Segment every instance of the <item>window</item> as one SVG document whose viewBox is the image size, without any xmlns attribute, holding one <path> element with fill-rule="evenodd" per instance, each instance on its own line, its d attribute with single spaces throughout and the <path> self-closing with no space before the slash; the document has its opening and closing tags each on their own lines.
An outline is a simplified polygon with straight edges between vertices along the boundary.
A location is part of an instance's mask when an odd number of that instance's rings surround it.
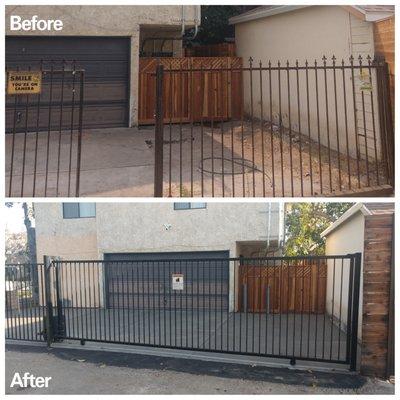
<svg viewBox="0 0 400 400">
<path fill-rule="evenodd" d="M 95 217 L 96 213 L 96 210 L 95 203 L 63 203 L 63 218 L 65 219 L 82 218 L 86 218 Z"/>
<path fill-rule="evenodd" d="M 174 203 L 174 210 L 179 210 L 198 209 L 205 209 L 206 207 L 206 203 L 190 203 L 180 202 L 178 203 Z"/>
</svg>

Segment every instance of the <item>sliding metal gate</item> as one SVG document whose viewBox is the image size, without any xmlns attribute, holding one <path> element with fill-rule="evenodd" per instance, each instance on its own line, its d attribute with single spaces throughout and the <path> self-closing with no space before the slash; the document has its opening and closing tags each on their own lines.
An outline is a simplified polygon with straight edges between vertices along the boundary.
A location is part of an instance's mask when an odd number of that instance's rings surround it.
<svg viewBox="0 0 400 400">
<path fill-rule="evenodd" d="M 347 364 L 353 371 L 356 367 L 361 253 L 347 255 L 331 256 L 206 259 L 192 259 L 132 261 L 59 261 L 46 258 L 44 265 L 28 266 L 8 266 L 6 282 L 6 339 L 47 340 L 49 345 L 54 341 L 65 339 L 117 343 L 224 353 L 254 355 L 289 359 L 293 365 L 297 359 Z M 112 290 L 120 292 L 113 303 L 106 304 L 108 275 L 111 270 L 118 271 L 118 283 Z"/>
<path fill-rule="evenodd" d="M 6 134 L 5 138 L 6 156 L 6 197 L 20 197 L 27 196 L 38 197 L 79 196 L 80 184 L 81 153 L 84 83 L 84 71 L 77 68 L 75 62 L 58 61 L 52 60 L 26 65 L 22 61 L 7 65 L 6 73 L 8 79 L 12 76 L 22 79 L 34 74 L 39 83 L 39 92 L 25 93 L 9 93 L 7 89 L 6 100 Z"/>
</svg>

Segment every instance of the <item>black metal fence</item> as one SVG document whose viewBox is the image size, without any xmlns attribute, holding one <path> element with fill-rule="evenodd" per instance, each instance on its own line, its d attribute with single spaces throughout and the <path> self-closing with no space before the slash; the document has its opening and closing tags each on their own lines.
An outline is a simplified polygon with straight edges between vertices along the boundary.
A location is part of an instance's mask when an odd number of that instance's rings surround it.
<svg viewBox="0 0 400 400">
<path fill-rule="evenodd" d="M 43 302 L 45 286 L 44 264 L 7 264 L 5 270 L 5 317 L 6 321 L 5 326 L 6 334 L 6 338 L 18 340 L 43 341 L 45 336 L 43 324 L 47 313 L 45 303 Z"/>
<path fill-rule="evenodd" d="M 5 139 L 6 155 L 6 196 L 10 197 L 37 196 L 79 196 L 83 107 L 84 85 L 84 71 L 77 68 L 75 62 L 67 62 L 63 60 L 26 65 L 19 63 L 7 65 L 6 72 L 8 77 L 10 73 L 39 72 L 41 77 L 41 88 L 39 93 L 31 94 L 6 94 L 6 135 Z"/>
<path fill-rule="evenodd" d="M 155 196 L 185 197 L 212 196 L 252 197 L 289 196 L 331 196 L 356 193 L 379 194 L 381 189 L 389 190 L 394 184 L 394 134 L 390 103 L 388 66 L 384 61 L 361 57 L 357 59 L 339 60 L 335 58 L 301 62 L 297 61 L 273 64 L 249 60 L 248 66 L 205 67 L 201 64 L 183 68 L 173 68 L 160 59 L 157 69 L 155 148 L 156 157 Z"/>
<path fill-rule="evenodd" d="M 45 333 L 49 346 L 53 340 L 68 339 L 129 344 L 225 353 L 254 355 L 290 359 L 293 364 L 299 359 L 347 364 L 354 370 L 356 366 L 361 254 L 337 256 L 283 257 L 254 258 L 150 260 L 146 261 L 46 261 L 46 267 L 38 266 L 40 272 L 40 300 L 21 311 L 22 292 L 15 277 L 9 278 L 13 283 L 9 288 L 18 300 L 18 306 L 7 303 L 6 338 L 31 340 L 36 335 L 20 334 L 18 330 Z M 30 323 L 38 309 L 42 327 Z"/>
</svg>

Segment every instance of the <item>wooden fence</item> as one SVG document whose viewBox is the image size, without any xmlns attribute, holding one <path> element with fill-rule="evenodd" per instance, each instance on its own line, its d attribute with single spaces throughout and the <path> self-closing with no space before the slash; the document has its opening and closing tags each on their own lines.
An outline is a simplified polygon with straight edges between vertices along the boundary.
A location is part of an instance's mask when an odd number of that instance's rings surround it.
<svg viewBox="0 0 400 400">
<path fill-rule="evenodd" d="M 163 65 L 165 70 L 163 82 L 163 99 L 164 123 L 199 122 L 227 120 L 231 118 L 240 118 L 243 108 L 242 71 L 229 71 L 230 68 L 238 68 L 242 66 L 242 59 L 237 57 L 186 57 L 184 58 L 141 58 L 139 65 L 139 114 L 138 118 L 139 124 L 154 124 L 156 79 L 155 75 L 156 67 L 159 63 Z M 176 70 L 176 72 L 167 72 L 171 70 Z"/>
<path fill-rule="evenodd" d="M 285 313 L 289 312 L 302 313 L 324 313 L 326 306 L 326 298 L 327 268 L 326 264 L 302 264 L 290 265 L 284 264 L 275 266 L 241 266 L 239 272 L 239 308 L 243 312 L 246 303 L 248 312 L 266 312 L 268 306 L 268 312 L 273 313 Z M 243 297 L 247 294 L 247 303 Z"/>
<path fill-rule="evenodd" d="M 382 215 L 371 215 L 365 217 L 363 277 L 362 331 L 361 335 L 362 339 L 361 362 L 360 369 L 362 374 L 387 378 L 394 374 L 394 306 L 394 298 L 395 294 L 394 283 L 394 214 L 382 213 Z"/>
<path fill-rule="evenodd" d="M 374 32 L 375 54 L 377 56 L 381 56 L 385 59 L 389 66 L 390 80 L 390 91 L 392 111 L 392 116 L 394 120 L 395 100 L 395 19 L 396 18 L 392 17 L 387 19 L 380 21 L 374 23 Z"/>
</svg>

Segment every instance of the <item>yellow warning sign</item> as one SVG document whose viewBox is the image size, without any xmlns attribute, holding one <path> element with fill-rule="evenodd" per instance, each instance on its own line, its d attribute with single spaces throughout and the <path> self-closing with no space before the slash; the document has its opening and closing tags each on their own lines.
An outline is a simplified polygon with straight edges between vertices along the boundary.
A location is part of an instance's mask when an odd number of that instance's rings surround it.
<svg viewBox="0 0 400 400">
<path fill-rule="evenodd" d="M 37 94 L 41 93 L 42 73 L 39 71 L 8 71 L 7 89 L 7 93 L 16 95 L 23 94 Z"/>
</svg>

